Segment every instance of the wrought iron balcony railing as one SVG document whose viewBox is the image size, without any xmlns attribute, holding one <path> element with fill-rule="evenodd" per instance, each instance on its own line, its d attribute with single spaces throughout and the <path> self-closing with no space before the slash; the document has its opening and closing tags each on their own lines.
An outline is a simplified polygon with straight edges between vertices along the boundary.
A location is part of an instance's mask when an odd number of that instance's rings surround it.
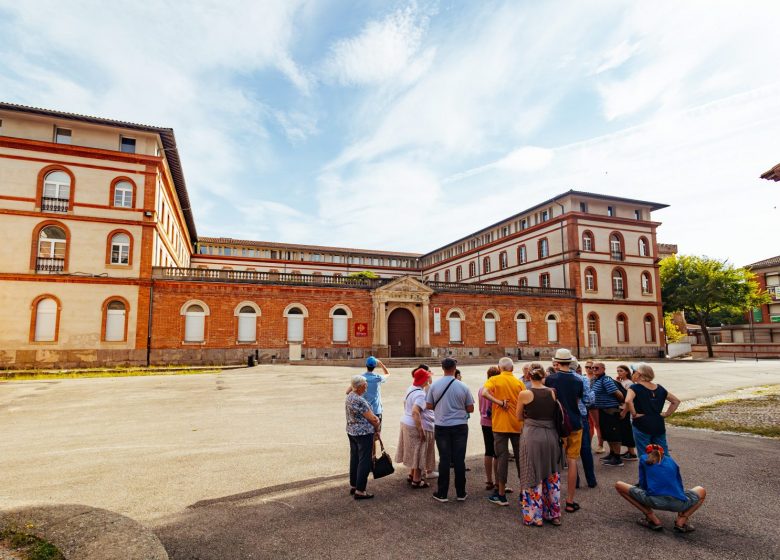
<svg viewBox="0 0 780 560">
<path fill-rule="evenodd" d="M 61 273 L 64 269 L 64 259 L 60 258 L 52 258 L 38 257 L 36 260 L 36 272 L 43 273 Z"/>
<path fill-rule="evenodd" d="M 57 198 L 43 197 L 41 201 L 41 210 L 48 212 L 54 212 L 67 213 L 69 209 L 69 199 Z"/>
</svg>

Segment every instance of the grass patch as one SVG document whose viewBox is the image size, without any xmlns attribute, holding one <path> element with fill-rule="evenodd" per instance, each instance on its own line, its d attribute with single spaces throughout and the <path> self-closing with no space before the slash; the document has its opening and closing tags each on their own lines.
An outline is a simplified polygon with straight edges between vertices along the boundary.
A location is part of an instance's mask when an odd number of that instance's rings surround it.
<svg viewBox="0 0 780 560">
<path fill-rule="evenodd" d="M 780 394 L 775 389 L 757 392 L 758 396 L 751 398 L 745 398 L 719 401 L 682 412 L 677 412 L 665 420 L 669 423 L 678 426 L 744 433 L 748 433 L 765 437 L 780 438 Z"/>
<path fill-rule="evenodd" d="M 114 368 L 112 369 L 86 369 L 64 370 L 29 370 L 0 372 L 0 381 L 38 380 L 88 378 L 123 377 L 173 375 L 219 374 L 223 370 L 219 368 Z"/>
<path fill-rule="evenodd" d="M 18 552 L 27 560 L 66 560 L 62 553 L 55 546 L 48 542 L 18 530 L 12 529 L 7 529 L 0 532 L 0 540 L 10 548 Z"/>
</svg>

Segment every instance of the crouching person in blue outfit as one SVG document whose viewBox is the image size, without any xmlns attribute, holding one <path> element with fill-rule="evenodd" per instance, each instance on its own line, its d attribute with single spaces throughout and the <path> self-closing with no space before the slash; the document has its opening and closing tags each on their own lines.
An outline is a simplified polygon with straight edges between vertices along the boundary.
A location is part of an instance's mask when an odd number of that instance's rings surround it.
<svg viewBox="0 0 780 560">
<path fill-rule="evenodd" d="M 620 481 L 615 483 L 616 489 L 620 495 L 645 515 L 637 523 L 654 531 L 662 531 L 663 525 L 653 510 L 673 511 L 678 513 L 674 527 L 674 532 L 685 533 L 691 532 L 695 529 L 688 523 L 690 516 L 705 502 L 706 490 L 700 485 L 686 491 L 683 486 L 679 467 L 670 455 L 665 457 L 663 448 L 655 443 L 647 446 L 639 462 L 639 484 L 634 486 Z"/>
</svg>

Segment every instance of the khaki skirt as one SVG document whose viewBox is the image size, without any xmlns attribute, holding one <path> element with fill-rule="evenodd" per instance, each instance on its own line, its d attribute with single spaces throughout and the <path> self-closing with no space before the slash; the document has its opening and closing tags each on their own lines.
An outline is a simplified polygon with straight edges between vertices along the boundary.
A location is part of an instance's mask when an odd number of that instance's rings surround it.
<svg viewBox="0 0 780 560">
<path fill-rule="evenodd" d="M 435 469 L 435 445 L 434 432 L 425 431 L 425 437 L 421 439 L 416 427 L 409 426 L 402 423 L 401 426 L 395 459 L 395 463 L 401 463 L 410 468 L 422 469 L 432 471 Z"/>
</svg>

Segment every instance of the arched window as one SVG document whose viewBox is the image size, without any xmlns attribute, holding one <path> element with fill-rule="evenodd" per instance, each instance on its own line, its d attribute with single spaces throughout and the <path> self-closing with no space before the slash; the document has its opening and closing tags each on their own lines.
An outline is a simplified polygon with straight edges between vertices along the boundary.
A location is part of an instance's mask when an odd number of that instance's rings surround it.
<svg viewBox="0 0 780 560">
<path fill-rule="evenodd" d="M 518 312 L 515 318 L 516 323 L 517 343 L 528 343 L 528 328 L 529 314 L 522 312 Z"/>
<path fill-rule="evenodd" d="M 47 212 L 67 212 L 72 208 L 71 199 L 71 175 L 63 170 L 55 170 L 45 174 L 42 181 L 41 200 L 40 206 L 42 211 Z"/>
<path fill-rule="evenodd" d="M 449 342 L 462 342 L 461 326 L 461 322 L 463 318 L 463 314 L 458 310 L 452 310 L 447 314 L 447 318 L 449 330 Z"/>
<path fill-rule="evenodd" d="M 127 180 L 115 180 L 112 184 L 111 204 L 115 207 L 122 208 L 133 208 L 134 204 L 134 193 L 135 189 L 133 184 Z"/>
<path fill-rule="evenodd" d="M 477 262 L 473 261 L 469 263 L 469 276 L 472 277 L 476 276 L 476 263 Z"/>
<path fill-rule="evenodd" d="M 626 315 L 622 313 L 619 313 L 616 318 L 617 342 L 620 343 L 625 343 L 629 341 L 628 334 L 628 321 Z"/>
<path fill-rule="evenodd" d="M 438 282 L 440 278 L 438 273 L 437 271 L 434 275 L 434 282 Z"/>
<path fill-rule="evenodd" d="M 287 319 L 287 342 L 304 342 L 304 318 L 308 316 L 308 312 L 305 307 L 299 304 L 292 304 L 285 310 L 284 315 Z"/>
<path fill-rule="evenodd" d="M 38 233 L 36 260 L 34 269 L 38 272 L 56 273 L 64 271 L 66 267 L 67 247 L 67 241 L 68 237 L 65 229 L 57 225 L 48 225 L 41 228 Z"/>
<path fill-rule="evenodd" d="M 450 282 L 450 271 L 448 268 L 444 273 L 444 281 L 446 282 Z"/>
<path fill-rule="evenodd" d="M 539 258 L 545 258 L 549 256 L 549 243 L 547 238 L 542 238 L 538 243 L 538 250 Z"/>
<path fill-rule="evenodd" d="M 56 342 L 58 338 L 59 317 L 60 307 L 59 301 L 53 296 L 45 295 L 37 297 L 33 304 L 33 325 L 31 330 L 33 342 Z"/>
<path fill-rule="evenodd" d="M 625 277 L 625 275 L 622 269 L 617 268 L 613 269 L 612 276 L 612 284 L 613 298 L 618 299 L 625 299 L 627 295 Z"/>
<path fill-rule="evenodd" d="M 585 251 L 590 252 L 594 251 L 594 239 L 593 234 L 589 231 L 585 231 L 582 235 L 582 250 Z"/>
<path fill-rule="evenodd" d="M 486 343 L 493 343 L 497 342 L 497 332 L 496 323 L 498 319 L 498 314 L 494 311 L 487 311 L 483 316 L 485 340 Z"/>
<path fill-rule="evenodd" d="M 456 269 L 456 281 L 459 282 L 462 280 L 462 268 L 461 266 L 457 266 Z"/>
<path fill-rule="evenodd" d="M 526 246 L 522 245 L 518 247 L 518 263 L 521 264 L 525 264 L 527 261 L 527 253 Z"/>
<path fill-rule="evenodd" d="M 114 265 L 131 265 L 131 255 L 132 239 L 127 232 L 122 231 L 122 232 L 113 233 L 110 237 L 110 249 L 109 264 Z"/>
<path fill-rule="evenodd" d="M 647 314 L 644 318 L 644 323 L 645 343 L 651 343 L 656 341 L 655 331 L 656 333 L 655 325 L 655 321 L 653 315 Z"/>
<path fill-rule="evenodd" d="M 110 342 L 125 341 L 127 337 L 127 313 L 128 311 L 126 302 L 118 298 L 109 298 L 104 304 L 104 340 Z"/>
<path fill-rule="evenodd" d="M 600 329 L 599 318 L 597 314 L 593 312 L 590 312 L 587 317 L 588 345 L 594 352 L 600 347 Z"/>
<path fill-rule="evenodd" d="M 348 342 L 348 322 L 352 315 L 348 307 L 342 305 L 331 308 L 330 316 L 332 320 L 332 334 L 334 343 L 344 343 Z"/>
<path fill-rule="evenodd" d="M 499 255 L 499 266 L 500 270 L 505 270 L 508 266 L 508 257 L 506 252 L 502 251 Z"/>
<path fill-rule="evenodd" d="M 584 274 L 585 282 L 585 291 L 597 291 L 597 275 L 595 269 L 591 267 L 587 267 Z"/>
<path fill-rule="evenodd" d="M 547 288 L 551 287 L 551 283 L 550 274 L 548 273 L 544 273 L 539 275 L 539 283 L 540 287 Z"/>
<path fill-rule="evenodd" d="M 488 257 L 484 257 L 483 260 L 483 267 L 482 271 L 484 275 L 485 274 L 489 273 L 491 269 L 490 262 L 490 258 Z"/>
<path fill-rule="evenodd" d="M 650 273 L 644 270 L 641 275 L 641 286 L 642 294 L 652 294 L 652 283 Z"/>
<path fill-rule="evenodd" d="M 640 237 L 638 243 L 639 252 L 639 256 L 649 256 L 649 245 L 648 240 L 644 237 Z"/>
<path fill-rule="evenodd" d="M 611 259 L 616 260 L 624 261 L 624 251 L 623 240 L 621 236 L 617 233 L 612 233 L 609 238 Z"/>
<path fill-rule="evenodd" d="M 203 342 L 205 339 L 205 318 L 208 313 L 206 307 L 198 303 L 193 303 L 185 306 L 184 313 L 185 319 L 184 342 Z"/>
<path fill-rule="evenodd" d="M 528 278 L 526 277 L 520 277 L 518 281 L 518 285 L 521 287 L 528 287 Z"/>
<path fill-rule="evenodd" d="M 254 343 L 257 339 L 257 318 L 261 315 L 260 308 L 253 302 L 246 301 L 238 304 L 234 310 L 234 314 L 237 318 L 237 341 L 240 343 Z"/>
<path fill-rule="evenodd" d="M 551 313 L 546 316 L 548 339 L 548 343 L 558 342 L 558 319 L 556 315 Z"/>
</svg>

